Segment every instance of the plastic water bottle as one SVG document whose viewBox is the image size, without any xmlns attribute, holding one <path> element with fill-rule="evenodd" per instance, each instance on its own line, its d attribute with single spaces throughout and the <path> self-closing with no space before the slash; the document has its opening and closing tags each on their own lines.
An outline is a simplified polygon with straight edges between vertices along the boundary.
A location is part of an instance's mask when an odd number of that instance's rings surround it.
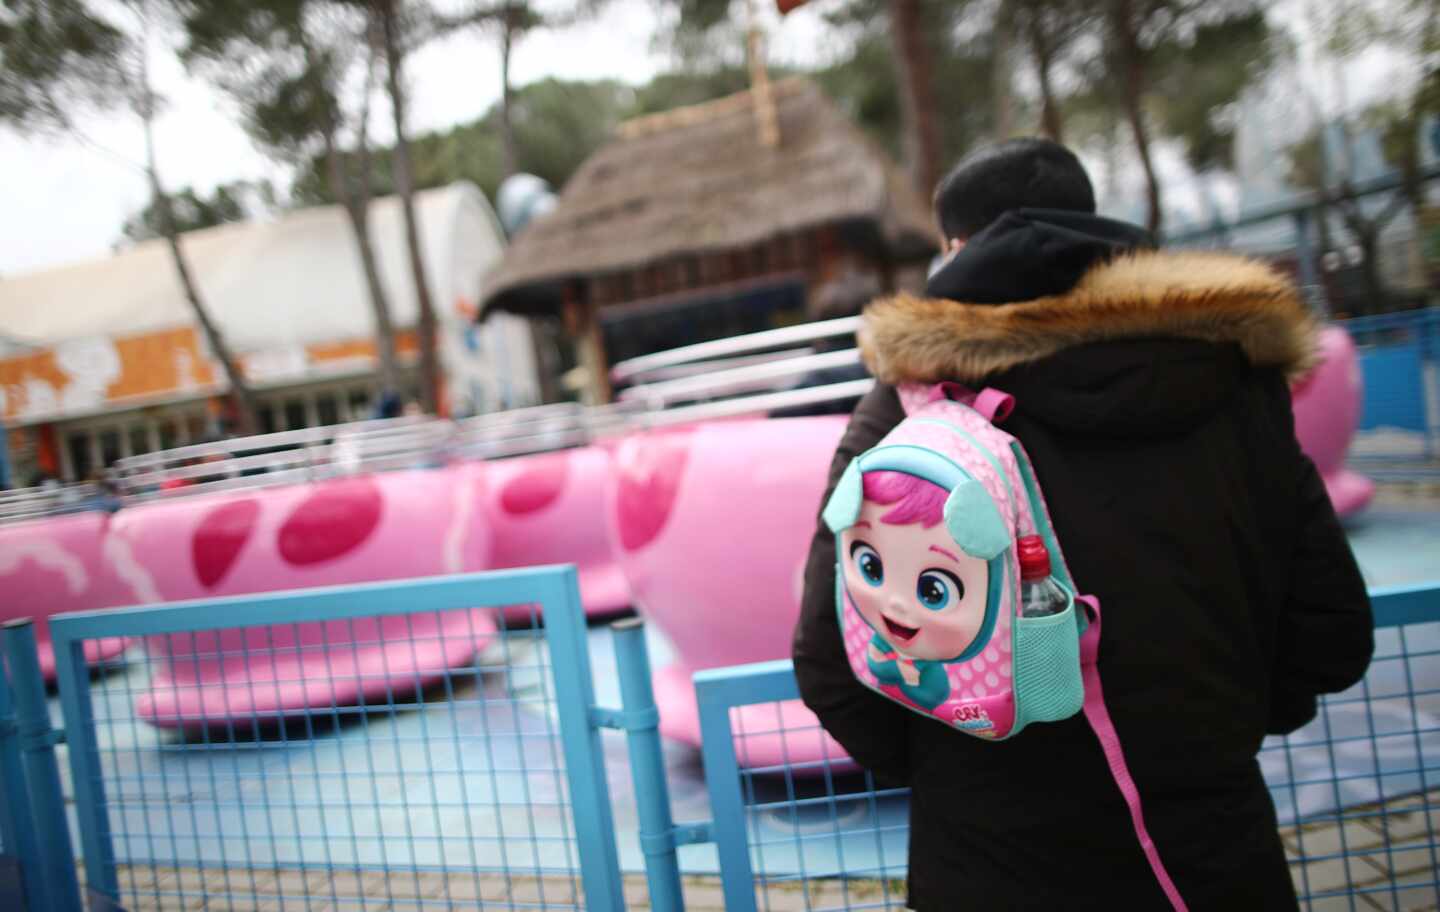
<svg viewBox="0 0 1440 912">
<path fill-rule="evenodd" d="M 1020 537 L 1017 543 L 1019 561 L 1021 572 L 1021 616 L 1027 618 L 1046 617 L 1064 612 L 1068 606 L 1068 597 L 1051 575 L 1051 562 L 1043 538 L 1037 535 Z"/>
</svg>

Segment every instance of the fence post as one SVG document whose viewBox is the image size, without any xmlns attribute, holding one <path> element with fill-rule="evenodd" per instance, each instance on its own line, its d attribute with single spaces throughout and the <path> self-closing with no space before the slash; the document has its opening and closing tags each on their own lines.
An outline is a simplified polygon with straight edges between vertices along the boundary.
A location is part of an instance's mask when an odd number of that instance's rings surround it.
<svg viewBox="0 0 1440 912">
<path fill-rule="evenodd" d="M 611 625 L 618 672 L 631 772 L 639 820 L 639 839 L 644 859 L 651 906 L 658 912 L 684 912 L 684 901 L 677 852 L 677 841 L 658 726 L 659 718 L 652 687 L 650 666 L 644 636 L 644 620 L 634 616 Z"/>
<path fill-rule="evenodd" d="M 66 731 L 67 748 L 80 842 L 86 873 L 86 901 L 92 911 L 119 908 L 119 887 L 112 833 L 108 816 L 102 773 L 99 766 L 100 753 L 89 685 L 90 668 L 84 654 L 84 639 L 70 636 L 66 628 L 70 619 L 58 617 L 51 621 L 52 643 L 55 652 L 57 681 Z"/>
<path fill-rule="evenodd" d="M 40 912 L 48 907 L 38 845 L 34 830 L 34 820 L 20 748 L 18 727 L 14 714 L 10 688 L 5 672 L 5 661 L 0 653 L 0 789 L 0 844 L 18 867 L 17 874 L 24 894 L 26 907 L 33 912 Z M 6 895 L 4 885 L 0 885 L 0 896 Z"/>
<path fill-rule="evenodd" d="M 55 754 L 55 745 L 63 739 L 63 733 L 51 727 L 43 676 L 40 670 L 33 624 L 28 618 L 4 624 L 4 638 L 14 697 L 25 776 L 33 803 L 33 818 L 47 903 L 41 909 L 59 912 L 83 912 L 62 787 Z"/>
<path fill-rule="evenodd" d="M 543 579 L 541 604 L 546 639 L 551 652 L 551 669 L 554 676 L 561 738 L 574 814 L 586 908 L 600 912 L 618 912 L 625 908 L 600 732 L 593 715 L 595 706 L 584 615 L 574 566 L 568 564 L 563 570 L 547 574 Z"/>
<path fill-rule="evenodd" d="M 1296 251 L 1299 279 L 1308 302 L 1324 316 L 1330 315 L 1316 259 L 1315 241 L 1312 237 L 1312 213 L 1305 209 L 1298 209 L 1293 214 L 1296 237 Z"/>
<path fill-rule="evenodd" d="M 755 912 L 757 907 L 749 846 L 746 835 L 745 808 L 738 771 L 738 763 L 731 723 L 730 704 L 713 699 L 712 690 L 703 684 L 710 672 L 702 671 L 696 675 L 696 691 L 701 723 L 701 749 L 713 817 L 713 834 L 717 847 L 726 912 Z"/>
</svg>

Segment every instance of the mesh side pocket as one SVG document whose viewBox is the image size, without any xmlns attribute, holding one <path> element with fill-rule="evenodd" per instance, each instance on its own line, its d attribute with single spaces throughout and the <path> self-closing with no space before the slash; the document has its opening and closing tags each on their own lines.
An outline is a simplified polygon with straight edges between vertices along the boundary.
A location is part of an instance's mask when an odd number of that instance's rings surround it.
<svg viewBox="0 0 1440 912">
<path fill-rule="evenodd" d="M 1075 619 L 1075 608 L 1073 601 L 1064 613 L 1047 617 L 1033 618 L 1016 617 L 1014 656 L 1017 723 L 1014 731 L 1031 722 L 1057 721 L 1071 717 L 1082 708 L 1084 695 L 1079 659 L 1079 636 Z"/>
</svg>

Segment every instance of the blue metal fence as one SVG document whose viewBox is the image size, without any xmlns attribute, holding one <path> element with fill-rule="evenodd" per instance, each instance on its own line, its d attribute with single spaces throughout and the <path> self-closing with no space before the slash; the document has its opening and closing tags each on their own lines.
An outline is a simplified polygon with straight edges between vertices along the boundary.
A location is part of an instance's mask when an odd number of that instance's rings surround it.
<svg viewBox="0 0 1440 912">
<path fill-rule="evenodd" d="M 22 780 L 27 793 L 18 810 L 29 819 L 20 823 L 22 849 L 20 853 L 27 895 L 34 910 L 78 908 L 80 898 L 75 876 L 74 860 L 54 750 L 63 738 L 52 729 L 36 647 L 34 627 L 27 621 L 7 623 L 4 630 L 5 661 L 10 677 Z"/>
<path fill-rule="evenodd" d="M 583 615 L 573 569 L 550 568 L 262 595 L 56 617 L 52 621 L 70 776 L 91 908 L 122 908 L 433 909 L 483 902 L 507 908 L 623 909 L 612 815 L 593 697 Z M 86 644 L 109 637 L 130 637 L 144 643 L 104 668 L 86 660 Z"/>
<path fill-rule="evenodd" d="M 38 872 L 40 868 L 38 841 L 34 832 L 34 820 L 21 752 L 19 726 L 13 707 L 13 700 L 9 683 L 8 665 L 0 649 L 0 789 L 4 789 L 0 796 L 0 908 L 25 910 L 44 908 L 43 883 L 36 872 L 26 881 L 24 871 Z"/>
<path fill-rule="evenodd" d="M 1268 739 L 1260 757 L 1277 806 L 1297 888 L 1307 909 L 1421 909 L 1440 904 L 1440 694 L 1440 585 L 1375 590 L 1378 653 L 1364 681 L 1348 692 L 1323 699 L 1319 718 L 1291 736 Z M 783 909 L 831 910 L 904 908 L 908 792 L 883 788 L 836 758 L 800 767 L 748 768 L 737 761 L 747 738 L 781 737 L 812 744 L 814 732 L 781 726 L 778 707 L 773 731 L 743 730 L 738 708 L 794 700 L 798 691 L 789 661 L 699 672 L 695 677 L 704 739 L 704 757 L 728 912 Z"/>
<path fill-rule="evenodd" d="M 1360 431 L 1388 431 L 1411 435 L 1411 440 L 1392 441 L 1375 454 L 1375 447 L 1362 438 L 1357 448 L 1364 454 L 1433 457 L 1440 451 L 1440 307 L 1421 310 L 1359 318 L 1340 322 L 1357 344 L 1364 383 L 1364 394 L 1360 423 Z"/>
<path fill-rule="evenodd" d="M 673 820 L 642 629 L 637 620 L 616 625 L 615 640 L 621 707 L 596 706 L 573 569 L 541 569 L 227 599 L 58 617 L 52 622 L 65 736 L 51 726 L 31 627 L 23 624 L 4 631 L 10 687 L 0 677 L 0 849 L 24 862 L 23 892 L 30 912 L 81 908 L 69 828 L 78 834 L 90 909 L 619 909 L 642 896 L 622 883 L 600 730 L 625 731 L 651 909 L 674 911 L 718 888 L 727 912 L 903 908 L 909 793 L 881 786 L 837 752 L 802 762 L 787 753 L 787 743 L 809 756 L 824 739 L 779 708 L 798 694 L 788 661 L 702 672 L 696 676 L 711 821 L 678 824 Z M 1316 722 L 1261 751 L 1298 887 L 1309 908 L 1412 909 L 1440 900 L 1440 585 L 1376 591 L 1377 656 L 1363 684 L 1325 700 Z M 683 881 L 676 850 L 690 843 L 715 842 L 721 875 L 718 885 Z M 86 645 L 111 636 L 133 638 L 128 656 L 100 663 Z"/>
</svg>

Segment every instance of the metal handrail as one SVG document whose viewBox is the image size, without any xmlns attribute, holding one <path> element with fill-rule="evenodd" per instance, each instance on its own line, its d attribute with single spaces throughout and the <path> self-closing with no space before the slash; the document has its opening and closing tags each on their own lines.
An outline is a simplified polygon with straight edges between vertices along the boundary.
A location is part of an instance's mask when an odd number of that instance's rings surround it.
<svg viewBox="0 0 1440 912">
<path fill-rule="evenodd" d="M 816 371 L 853 366 L 862 363 L 858 349 L 846 349 L 742 367 L 673 380 L 638 385 L 622 391 L 619 397 L 621 401 L 647 397 L 665 403 L 750 391 L 769 386 L 775 381 L 800 377 Z"/>
<path fill-rule="evenodd" d="M 126 500 L 142 500 L 160 496 L 188 495 L 234 487 L 262 487 L 432 461 L 454 432 L 451 421 L 408 417 L 297 430 L 193 445 L 130 458 L 117 464 L 116 480 Z M 193 483 L 159 490 L 164 483 L 176 481 Z M 193 462 L 219 456 L 216 462 Z"/>
<path fill-rule="evenodd" d="M 785 381 L 815 371 L 852 366 L 861 360 L 855 349 L 818 353 L 797 345 L 855 332 L 860 318 L 848 317 L 693 345 L 628 361 L 615 366 L 616 378 L 653 378 L 624 391 L 617 402 L 601 406 L 558 403 L 486 414 L 458 421 L 421 417 L 380 419 L 198 443 L 119 459 L 111 472 L 122 504 L 232 490 L 311 482 L 354 473 L 443 464 L 456 459 L 496 459 L 586 445 L 647 428 L 770 412 L 858 397 L 874 385 L 867 379 L 800 389 L 774 389 Z M 69 512 L 98 505 L 103 489 L 93 485 L 70 485 L 57 489 L 34 489 L 0 493 L 0 521 Z"/>
<path fill-rule="evenodd" d="M 99 486 L 87 482 L 50 488 L 32 487 L 0 493 L 0 523 L 68 513 L 81 512 L 98 507 L 94 500 L 102 493 Z"/>
<path fill-rule="evenodd" d="M 435 423 L 437 419 L 421 416 L 405 416 L 389 419 L 374 419 L 340 424 L 224 439 L 187 445 L 119 459 L 114 464 L 114 471 L 125 474 L 151 465 L 212 455 L 227 455 L 237 451 L 296 446 L 322 441 L 343 433 L 384 432 Z"/>
<path fill-rule="evenodd" d="M 683 424 L 723 418 L 765 415 L 776 410 L 834 402 L 863 396 L 873 388 L 875 382 L 872 377 L 845 382 L 715 401 L 650 412 L 638 417 L 635 422 L 636 429 Z"/>
<path fill-rule="evenodd" d="M 9 504 L 33 501 L 46 501 L 64 498 L 66 494 L 82 491 L 87 494 L 92 493 L 95 485 L 88 482 L 52 486 L 47 488 L 39 486 L 0 491 L 0 506 Z"/>
<path fill-rule="evenodd" d="M 642 383 L 652 383 L 692 377 L 713 372 L 769 363 L 809 355 L 816 353 L 814 346 L 800 346 L 755 353 L 683 363 L 665 367 L 659 367 L 645 372 Z"/>
<path fill-rule="evenodd" d="M 705 342 L 642 356 L 615 364 L 611 369 L 611 381 L 617 384 L 631 382 L 656 369 L 682 364 L 794 345 L 854 333 L 860 326 L 860 317 L 844 317 Z"/>
<path fill-rule="evenodd" d="M 519 424 L 535 421 L 553 420 L 569 416 L 583 417 L 584 406 L 574 402 L 563 402 L 487 413 L 460 420 L 455 423 L 461 428 L 484 427 Z"/>
</svg>

